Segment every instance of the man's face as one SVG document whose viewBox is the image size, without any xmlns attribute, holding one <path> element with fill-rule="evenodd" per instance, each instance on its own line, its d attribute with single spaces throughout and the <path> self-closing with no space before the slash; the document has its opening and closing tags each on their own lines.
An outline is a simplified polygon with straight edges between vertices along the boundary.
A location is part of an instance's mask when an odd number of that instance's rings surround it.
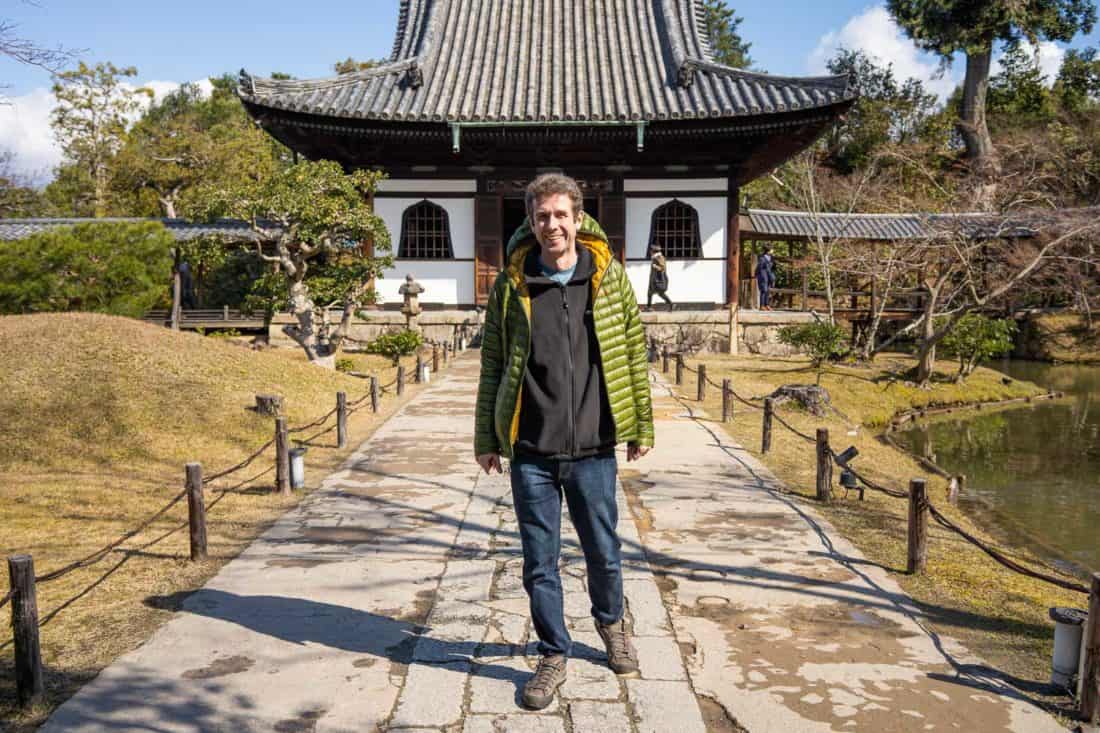
<svg viewBox="0 0 1100 733">
<path fill-rule="evenodd" d="M 531 214 L 531 224 L 536 238 L 544 254 L 551 258 L 555 258 L 575 248 L 576 234 L 581 218 L 580 212 L 575 212 L 571 198 L 565 194 L 552 194 L 538 198 L 535 202 Z"/>
</svg>

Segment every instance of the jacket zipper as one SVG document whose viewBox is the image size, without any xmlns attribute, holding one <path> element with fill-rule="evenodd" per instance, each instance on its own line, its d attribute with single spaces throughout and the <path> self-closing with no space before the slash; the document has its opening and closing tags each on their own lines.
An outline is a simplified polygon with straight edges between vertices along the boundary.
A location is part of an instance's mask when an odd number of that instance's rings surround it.
<svg viewBox="0 0 1100 733">
<path fill-rule="evenodd" d="M 575 380 L 574 375 L 575 371 L 571 327 L 566 284 L 560 284 L 559 289 L 562 297 L 563 309 L 567 339 L 568 368 L 568 374 L 570 386 L 569 419 L 569 454 L 572 458 L 576 453 L 576 426 L 575 403 Z"/>
</svg>

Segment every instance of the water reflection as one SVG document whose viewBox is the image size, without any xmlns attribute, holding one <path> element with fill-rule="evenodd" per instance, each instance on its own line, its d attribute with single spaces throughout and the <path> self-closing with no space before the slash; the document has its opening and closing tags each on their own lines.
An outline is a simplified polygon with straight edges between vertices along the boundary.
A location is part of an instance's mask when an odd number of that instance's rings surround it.
<svg viewBox="0 0 1100 733">
<path fill-rule="evenodd" d="M 995 366 L 1013 377 L 1026 379 L 1070 395 L 1069 400 L 992 413 L 982 413 L 920 425 L 897 436 L 908 449 L 931 458 L 951 473 L 967 474 L 968 484 L 962 500 L 976 510 L 989 511 L 1005 529 L 1027 536 L 1066 559 L 1094 570 L 1100 569 L 1100 368 L 1010 361 Z"/>
</svg>

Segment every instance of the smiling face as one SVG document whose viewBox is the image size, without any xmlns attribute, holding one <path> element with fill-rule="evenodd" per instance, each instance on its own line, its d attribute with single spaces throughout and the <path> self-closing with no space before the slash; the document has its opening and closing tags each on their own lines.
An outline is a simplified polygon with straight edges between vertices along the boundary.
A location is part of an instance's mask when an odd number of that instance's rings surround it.
<svg viewBox="0 0 1100 733">
<path fill-rule="evenodd" d="M 575 211 L 573 203 L 568 194 L 549 194 L 536 199 L 529 214 L 533 232 L 541 248 L 544 261 L 554 261 L 566 254 L 575 251 L 576 234 L 583 215 L 581 211 Z"/>
</svg>

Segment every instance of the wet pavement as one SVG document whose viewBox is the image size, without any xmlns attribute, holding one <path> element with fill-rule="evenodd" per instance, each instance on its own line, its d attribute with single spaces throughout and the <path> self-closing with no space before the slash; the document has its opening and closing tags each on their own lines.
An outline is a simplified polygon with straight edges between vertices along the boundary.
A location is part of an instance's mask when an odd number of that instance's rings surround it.
<svg viewBox="0 0 1100 733">
<path fill-rule="evenodd" d="M 144 645 L 116 661 L 56 712 L 42 731 L 264 731 L 629 732 L 892 730 L 1063 730 L 955 644 L 926 630 L 911 603 L 884 571 L 869 565 L 807 506 L 776 492 L 776 479 L 711 424 L 694 420 L 656 384 L 657 450 L 629 466 L 619 453 L 624 490 L 619 493 L 626 593 L 642 670 L 630 679 L 611 674 L 590 618 L 582 555 L 567 521 L 562 566 L 567 621 L 576 643 L 567 681 L 552 706 L 535 714 L 519 708 L 519 694 L 536 661 L 526 598 L 520 582 L 521 555 L 507 475 L 479 476 L 471 452 L 478 352 L 467 352 L 376 432 L 323 485 L 182 604 L 181 610 Z"/>
</svg>

